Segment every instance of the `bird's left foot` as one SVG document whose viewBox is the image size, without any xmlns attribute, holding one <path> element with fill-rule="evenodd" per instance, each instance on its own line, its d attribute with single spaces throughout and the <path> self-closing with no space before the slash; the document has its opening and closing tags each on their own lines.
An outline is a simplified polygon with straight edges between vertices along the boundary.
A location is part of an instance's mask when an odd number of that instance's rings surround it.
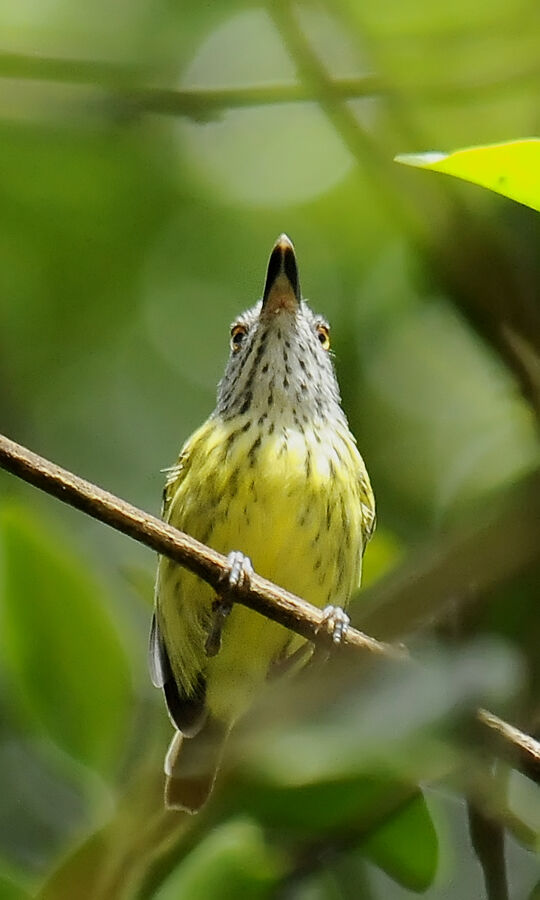
<svg viewBox="0 0 540 900">
<path fill-rule="evenodd" d="M 325 630 L 334 644 L 339 645 L 342 641 L 350 624 L 350 618 L 341 607 L 329 605 L 323 609 L 323 616 L 319 630 Z"/>
<path fill-rule="evenodd" d="M 227 559 L 230 565 L 230 570 L 228 578 L 229 586 L 233 588 L 247 584 L 254 573 L 254 570 L 250 558 L 239 551 L 232 551 L 228 554 Z"/>
<path fill-rule="evenodd" d="M 224 594 L 216 597 L 212 605 L 212 620 L 205 646 L 206 656 L 211 657 L 216 656 L 221 648 L 223 627 L 232 609 L 232 603 L 225 590 Z M 254 571 L 250 559 L 239 551 L 231 551 L 227 557 L 230 567 L 228 578 L 228 585 L 230 589 L 247 584 Z"/>
</svg>

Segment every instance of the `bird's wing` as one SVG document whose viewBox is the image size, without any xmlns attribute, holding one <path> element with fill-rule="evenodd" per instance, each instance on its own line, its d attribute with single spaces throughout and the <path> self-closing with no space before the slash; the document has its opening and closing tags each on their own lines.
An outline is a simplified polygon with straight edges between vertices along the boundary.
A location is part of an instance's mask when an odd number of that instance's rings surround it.
<svg viewBox="0 0 540 900">
<path fill-rule="evenodd" d="M 174 724 L 186 736 L 190 737 L 199 732 L 206 720 L 204 677 L 200 674 L 195 692 L 188 697 L 184 692 L 174 676 L 165 641 L 160 627 L 157 602 L 156 602 L 150 630 L 148 654 L 148 665 L 152 683 L 157 687 L 163 689 L 169 714 Z M 189 468 L 193 441 L 189 441 L 184 447 L 176 464 L 167 470 L 162 503 L 162 518 L 168 520 L 174 497 Z M 156 600 L 157 601 L 157 583 L 156 585 Z"/>
<path fill-rule="evenodd" d="M 170 717 L 175 726 L 187 737 L 192 737 L 200 731 L 206 721 L 207 713 L 205 703 L 205 679 L 200 673 L 196 691 L 190 696 L 186 695 L 176 680 L 173 673 L 168 655 L 166 646 L 161 634 L 156 614 L 154 610 L 150 632 L 149 649 L 149 666 L 151 678 L 154 685 L 163 689 L 167 707 Z"/>
<path fill-rule="evenodd" d="M 367 472 L 364 467 L 360 474 L 359 487 L 361 510 L 363 539 L 363 551 L 364 551 L 375 530 L 376 524 L 376 518 L 375 501 L 373 492 Z"/>
<path fill-rule="evenodd" d="M 190 463 L 190 450 L 188 444 L 182 451 L 176 464 L 165 470 L 166 474 L 166 481 L 163 489 L 161 515 L 166 522 L 169 515 L 170 507 L 176 491 L 184 478 Z"/>
</svg>

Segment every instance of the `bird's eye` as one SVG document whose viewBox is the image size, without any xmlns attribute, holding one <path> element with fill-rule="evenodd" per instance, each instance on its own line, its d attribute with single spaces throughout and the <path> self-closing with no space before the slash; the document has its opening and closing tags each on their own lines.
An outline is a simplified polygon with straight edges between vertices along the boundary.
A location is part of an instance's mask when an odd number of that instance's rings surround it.
<svg viewBox="0 0 540 900">
<path fill-rule="evenodd" d="M 330 346 L 330 339 L 329 330 L 327 326 L 323 324 L 319 324 L 316 329 L 318 338 L 324 350 L 329 350 Z"/>
<path fill-rule="evenodd" d="M 237 352 L 240 348 L 242 344 L 247 333 L 247 329 L 245 325 L 241 324 L 235 324 L 231 329 L 231 348 L 233 352 Z"/>
</svg>

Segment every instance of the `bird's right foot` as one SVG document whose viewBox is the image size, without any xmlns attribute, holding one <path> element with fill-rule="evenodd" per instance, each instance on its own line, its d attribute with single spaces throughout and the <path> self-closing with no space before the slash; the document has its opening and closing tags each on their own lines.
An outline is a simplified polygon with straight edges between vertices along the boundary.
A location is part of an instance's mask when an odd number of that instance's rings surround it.
<svg viewBox="0 0 540 900">
<path fill-rule="evenodd" d="M 221 648 L 223 627 L 232 609 L 232 602 L 225 591 L 223 595 L 217 596 L 212 605 L 212 620 L 205 646 L 206 656 L 211 657 L 216 656 Z M 254 571 L 250 559 L 239 551 L 231 551 L 227 557 L 230 567 L 228 578 L 229 588 L 235 588 L 248 582 Z"/>
</svg>

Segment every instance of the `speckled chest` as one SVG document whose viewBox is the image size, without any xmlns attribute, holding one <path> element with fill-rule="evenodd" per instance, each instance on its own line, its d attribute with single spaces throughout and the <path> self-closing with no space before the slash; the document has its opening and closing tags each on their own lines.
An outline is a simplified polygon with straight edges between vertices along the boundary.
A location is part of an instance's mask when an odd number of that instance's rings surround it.
<svg viewBox="0 0 540 900">
<path fill-rule="evenodd" d="M 359 581 L 363 539 L 362 505 L 359 491 L 361 460 L 350 432 L 333 429 L 277 425 L 255 422 L 247 418 L 234 424 L 215 422 L 179 490 L 171 521 L 221 552 L 240 550 L 250 556 L 257 572 L 297 593 L 307 590 L 315 603 L 331 602 L 338 596 L 343 604 Z"/>
</svg>

